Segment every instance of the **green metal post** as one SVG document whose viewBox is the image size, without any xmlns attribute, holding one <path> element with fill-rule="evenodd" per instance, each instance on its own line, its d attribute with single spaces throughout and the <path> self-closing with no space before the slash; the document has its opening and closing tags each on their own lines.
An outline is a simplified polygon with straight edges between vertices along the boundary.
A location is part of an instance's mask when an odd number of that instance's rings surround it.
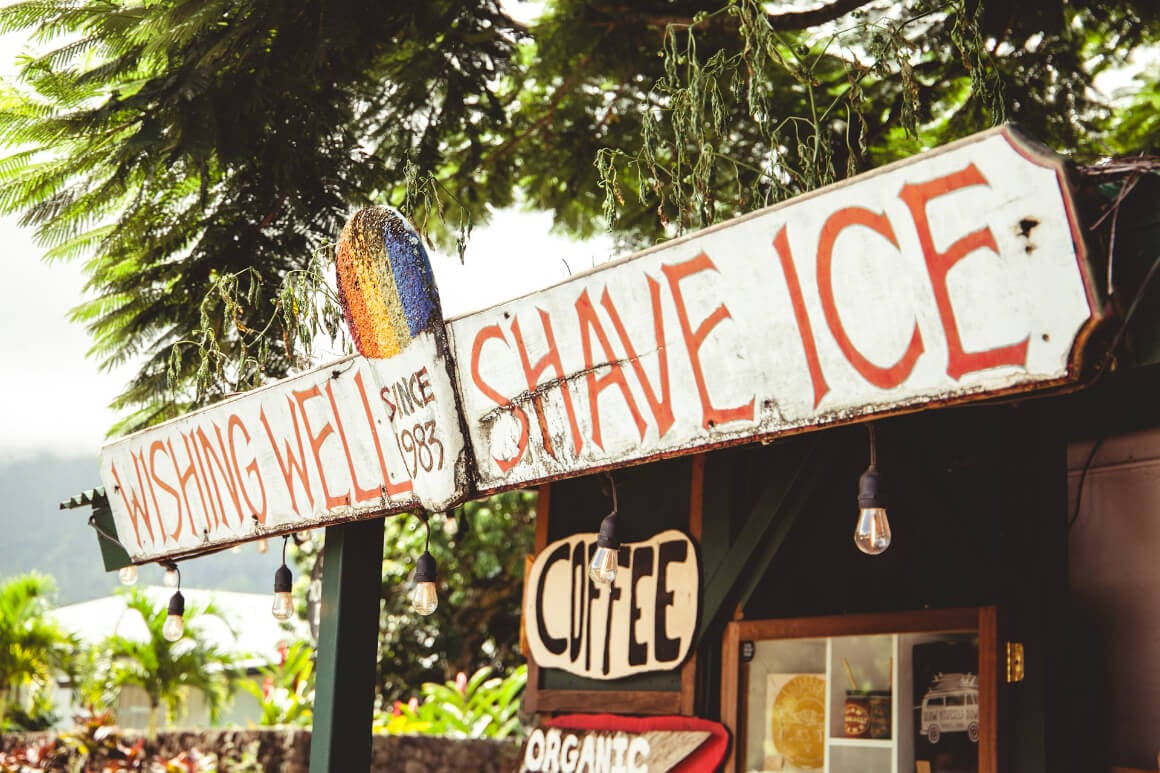
<svg viewBox="0 0 1160 773">
<path fill-rule="evenodd" d="M 327 528 L 323 556 L 323 586 L 316 669 L 316 689 L 310 760 L 310 773 L 354 773 L 371 770 L 372 723 L 376 666 L 384 531 L 383 518 L 376 518 Z"/>
</svg>

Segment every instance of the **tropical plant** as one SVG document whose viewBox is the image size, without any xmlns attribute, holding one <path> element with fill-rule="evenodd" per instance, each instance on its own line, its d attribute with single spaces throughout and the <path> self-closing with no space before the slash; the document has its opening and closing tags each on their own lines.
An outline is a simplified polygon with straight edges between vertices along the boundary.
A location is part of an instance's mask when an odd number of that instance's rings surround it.
<svg viewBox="0 0 1160 773">
<path fill-rule="evenodd" d="M 239 677 L 236 656 L 221 649 L 207 639 L 201 624 L 207 617 L 216 617 L 226 623 L 213 603 L 202 606 L 187 604 L 185 612 L 185 634 L 177 642 L 169 642 L 162 633 L 168 610 L 152 601 L 142 589 L 132 588 L 122 592 L 127 609 L 138 614 L 144 623 L 147 633 L 145 639 L 136 639 L 116 634 L 108 637 L 97 646 L 82 681 L 80 692 L 89 702 L 108 707 L 114 706 L 125 686 L 136 686 L 144 691 L 149 701 L 148 736 L 155 737 L 162 707 L 170 723 L 182 709 L 190 689 L 202 692 L 212 722 L 216 720 L 235 688 Z"/>
<path fill-rule="evenodd" d="M 76 640 L 59 626 L 50 616 L 55 585 L 51 577 L 34 572 L 4 580 L 0 585 L 0 728 L 4 727 L 13 702 L 27 687 L 31 694 L 26 696 L 40 710 L 31 712 L 31 719 L 48 711 L 51 703 L 47 701 L 56 678 L 70 671 Z"/>
<path fill-rule="evenodd" d="M 377 713 L 374 723 L 374 731 L 396 734 L 412 734 L 433 735 L 455 738 L 486 738 L 501 739 L 521 736 L 524 730 L 518 714 L 520 702 L 527 680 L 527 666 L 521 664 L 505 677 L 496 676 L 490 667 L 482 667 L 469 677 L 461 671 L 454 680 L 441 684 L 432 682 L 424 683 L 421 688 L 422 701 L 395 702 L 390 711 Z"/>
<path fill-rule="evenodd" d="M 407 515 L 386 519 L 386 546 L 383 564 L 383 601 L 379 630 L 379 698 L 385 705 L 407 696 L 415 684 L 446 682 L 458 672 L 472 673 L 485 665 L 506 673 L 524 661 L 518 645 L 525 560 L 532 553 L 537 496 L 533 491 L 513 491 L 461 506 L 444 516 L 432 516 L 430 550 L 437 562 L 441 599 L 435 613 L 423 617 L 412 610 L 409 595 L 416 558 L 422 553 L 425 530 L 420 519 Z"/>
<path fill-rule="evenodd" d="M 240 681 L 240 685 L 258 699 L 262 713 L 258 724 L 265 726 L 290 725 L 308 725 L 312 723 L 315 686 L 314 656 L 315 652 L 313 646 L 306 642 L 295 642 L 285 649 L 281 660 L 277 665 L 261 667 L 258 672 L 263 679 L 262 685 L 248 679 Z"/>
</svg>

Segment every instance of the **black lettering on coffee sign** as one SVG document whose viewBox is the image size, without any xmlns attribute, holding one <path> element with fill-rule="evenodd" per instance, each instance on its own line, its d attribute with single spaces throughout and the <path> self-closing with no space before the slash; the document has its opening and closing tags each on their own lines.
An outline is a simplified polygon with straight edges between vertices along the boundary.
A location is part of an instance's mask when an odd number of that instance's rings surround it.
<svg viewBox="0 0 1160 773">
<path fill-rule="evenodd" d="M 596 547 L 596 533 L 582 533 L 551 543 L 536 557 L 529 574 L 524 602 L 525 625 L 532 657 L 540 667 L 559 669 L 593 679 L 614 679 L 650 671 L 667 671 L 679 667 L 690 651 L 697 621 L 699 590 L 699 570 L 696 549 L 688 536 L 676 530 L 666 530 L 646 541 L 621 545 L 616 580 L 610 585 L 598 585 L 589 578 L 586 567 Z"/>
</svg>

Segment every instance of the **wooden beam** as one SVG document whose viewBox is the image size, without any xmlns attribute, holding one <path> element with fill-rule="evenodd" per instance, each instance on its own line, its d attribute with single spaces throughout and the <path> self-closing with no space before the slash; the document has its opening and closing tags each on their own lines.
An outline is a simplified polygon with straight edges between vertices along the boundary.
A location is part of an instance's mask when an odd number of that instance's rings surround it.
<svg viewBox="0 0 1160 773">
<path fill-rule="evenodd" d="M 679 713 L 681 704 L 681 693 L 677 691 L 620 691 L 614 692 L 599 690 L 543 690 L 538 697 L 538 712 L 568 711 L 600 713 L 609 711 L 613 705 L 617 714 L 647 714 L 662 715 Z"/>
<path fill-rule="evenodd" d="M 703 504 L 704 494 L 705 454 L 692 457 L 688 533 L 700 551 L 703 526 Z M 698 681 L 697 649 L 694 647 L 681 669 L 681 703 L 679 713 L 686 716 L 694 716 L 696 708 L 696 688 Z"/>
<path fill-rule="evenodd" d="M 752 589 L 752 576 L 761 577 L 753 568 L 754 557 L 761 555 L 765 566 L 770 563 L 814 490 L 825 479 L 829 454 L 825 452 L 827 441 L 819 436 L 811 439 L 807 450 L 796 467 L 786 465 L 771 471 L 773 477 L 749 513 L 730 549 L 715 568 L 705 583 L 700 625 L 695 641 L 699 642 L 722 622 L 721 616 L 737 601 L 737 585 L 743 578 Z"/>
</svg>

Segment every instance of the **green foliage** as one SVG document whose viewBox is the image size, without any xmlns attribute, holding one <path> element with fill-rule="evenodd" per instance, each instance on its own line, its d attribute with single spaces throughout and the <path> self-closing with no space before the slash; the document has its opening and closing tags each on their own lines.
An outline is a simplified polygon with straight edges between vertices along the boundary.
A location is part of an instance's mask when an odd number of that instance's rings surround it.
<svg viewBox="0 0 1160 773">
<path fill-rule="evenodd" d="M 315 688 L 314 648 L 307 642 L 296 642 L 288 647 L 281 663 L 275 666 L 265 666 L 259 669 L 259 675 L 263 677 L 265 684 L 259 685 L 250 680 L 240 681 L 241 686 L 257 698 L 262 711 L 259 724 L 263 726 L 290 725 L 308 726 L 312 723 Z"/>
<path fill-rule="evenodd" d="M 422 553 L 425 533 L 421 520 L 406 515 L 387 519 L 383 568 L 383 604 L 380 622 L 379 667 L 379 695 L 384 705 L 408 696 L 414 685 L 426 682 L 445 682 L 459 672 L 472 672 L 486 665 L 506 673 L 524 660 L 517 650 L 524 564 L 533 547 L 536 496 L 534 492 L 514 491 L 467 504 L 444 516 L 432 516 L 430 550 L 438 565 L 440 604 L 432 616 L 419 616 L 411 609 L 409 595 L 415 559 Z"/>
<path fill-rule="evenodd" d="M 147 694 L 150 703 L 149 734 L 156 734 L 160 708 L 164 708 L 169 722 L 181 711 L 189 691 L 195 688 L 203 693 L 211 721 L 215 720 L 230 697 L 239 677 L 234 656 L 209 642 L 200 624 L 207 615 L 220 618 L 220 613 L 212 604 L 201 607 L 192 604 L 186 605 L 184 637 L 175 642 L 166 641 L 162 632 L 167 615 L 167 607 L 155 604 L 141 589 L 131 588 L 122 592 L 128 609 L 138 614 L 144 623 L 148 634 L 144 641 L 113 634 L 91 651 L 84 665 L 78 692 L 85 705 L 107 708 L 114 706 L 121 690 L 130 684 L 139 687 Z"/>
<path fill-rule="evenodd" d="M 277 309 L 282 277 L 306 267 L 310 256 L 338 233 L 349 208 L 401 192 L 408 163 L 429 170 L 479 155 L 492 126 L 505 115 L 491 85 L 505 73 L 516 30 L 493 4 L 426 3 L 415 6 L 309 0 L 280 4 L 226 0 L 142 3 L 131 0 L 38 0 L 11 4 L 0 10 L 0 31 L 26 31 L 41 48 L 22 60 L 19 81 L 0 98 L 0 140 L 13 150 L 0 164 L 0 211 L 17 212 L 34 228 L 50 259 L 84 258 L 94 296 L 73 311 L 94 337 L 93 354 L 108 366 L 139 357 L 141 370 L 114 406 L 134 410 L 119 428 L 130 431 L 221 397 L 229 388 L 195 390 L 199 362 L 172 357 L 177 342 L 196 340 L 194 330 L 215 330 L 212 347 L 242 363 L 245 332 L 269 328 L 268 351 L 261 354 L 267 376 L 280 377 L 296 364 L 286 344 L 294 338 Z M 219 302 L 207 327 L 198 304 L 217 283 L 252 266 L 267 280 L 244 307 Z M 184 389 L 174 396 L 166 380 L 175 365 Z M 480 213 L 486 201 L 461 195 Z"/>
<path fill-rule="evenodd" d="M 71 672 L 76 642 L 49 617 L 55 585 L 51 577 L 33 571 L 0 582 L 0 729 L 8 725 L 10 703 L 14 719 L 23 727 L 40 724 L 51 712 L 50 692 L 56 676 Z M 28 690 L 29 706 L 15 705 L 14 700 L 23 695 L 23 690 Z"/>
<path fill-rule="evenodd" d="M 707 3 L 690 0 L 549 0 L 530 26 L 514 21 L 497 2 L 386 4 L 350 0 L 293 0 L 279 5 L 248 0 L 28 0 L 0 8 L 0 30 L 29 34 L 35 46 L 0 97 L 0 139 L 10 150 L 0 161 L 0 211 L 17 213 L 36 230 L 49 259 L 85 259 L 92 297 L 73 311 L 94 336 L 93 354 L 107 365 L 139 360 L 139 374 L 116 401 L 125 431 L 161 420 L 298 367 L 309 347 L 296 318 L 314 277 L 309 265 L 333 240 L 351 209 L 373 202 L 399 205 L 432 239 L 452 241 L 462 257 L 470 230 L 493 208 L 519 203 L 554 212 L 559 226 L 582 237 L 600 229 L 608 213 L 623 244 L 637 246 L 743 212 L 1006 120 L 1016 121 L 1049 145 L 1077 156 L 1155 146 L 1151 79 L 1117 115 L 1090 87 L 1095 77 L 1154 47 L 1160 34 L 1160 5 L 1138 0 L 1028 0 L 910 0 L 904 3 L 836 2 L 804 11 L 747 0 Z M 334 332 L 328 311 L 316 324 Z"/>
<path fill-rule="evenodd" d="M 216 748 L 203 751 L 196 748 L 188 748 L 174 756 L 156 751 L 154 745 L 141 738 L 125 737 L 115 725 L 111 713 L 95 713 L 79 719 L 76 727 L 55 737 L 49 736 L 25 745 L 17 745 L 7 752 L 0 752 L 0 773 L 43 773 L 69 771 L 73 773 L 113 773 L 117 771 L 147 771 L 155 773 L 216 773 L 220 770 L 232 773 L 262 773 L 263 768 L 258 759 L 260 740 L 235 744 L 224 738 L 219 739 Z"/>
<path fill-rule="evenodd" d="M 493 676 L 491 667 L 480 668 L 469 678 L 461 671 L 456 679 L 442 684 L 427 682 L 421 686 L 422 701 L 406 704 L 396 700 L 391 713 L 378 712 L 373 726 L 376 732 L 431 735 L 455 738 L 483 738 L 502 739 L 522 736 L 523 728 L 518 715 L 520 701 L 527 682 L 527 666 L 519 665 L 506 677 Z"/>
<path fill-rule="evenodd" d="M 1160 154 L 1160 73 L 1153 71 L 1137 73 L 1132 82 L 1135 90 L 1127 104 L 1113 112 L 1112 120 L 1116 125 L 1117 129 L 1115 141 L 1117 151 L 1125 154 Z"/>
<path fill-rule="evenodd" d="M 176 342 L 171 349 L 167 375 L 169 385 L 176 391 L 182 388 L 188 360 L 197 365 L 192 385 L 195 405 L 205 403 L 225 390 L 239 393 L 259 386 L 271 369 L 274 355 L 293 360 L 295 367 L 308 366 L 318 336 L 326 336 L 333 344 L 344 332 L 341 309 L 336 295 L 325 281 L 326 269 L 333 264 L 331 249 L 319 248 L 304 269 L 292 269 L 281 277 L 281 286 L 274 295 L 268 318 L 256 321 L 262 325 L 256 329 L 247 326 L 247 322 L 256 323 L 250 310 L 262 304 L 265 291 L 261 273 L 253 267 L 213 277 L 210 288 L 200 303 L 200 327 L 191 332 L 193 337 Z M 281 347 L 276 349 L 271 343 L 274 332 L 281 334 Z M 224 330 L 220 322 L 223 318 L 228 322 Z M 194 357 L 189 358 L 188 349 L 193 349 Z"/>
</svg>

